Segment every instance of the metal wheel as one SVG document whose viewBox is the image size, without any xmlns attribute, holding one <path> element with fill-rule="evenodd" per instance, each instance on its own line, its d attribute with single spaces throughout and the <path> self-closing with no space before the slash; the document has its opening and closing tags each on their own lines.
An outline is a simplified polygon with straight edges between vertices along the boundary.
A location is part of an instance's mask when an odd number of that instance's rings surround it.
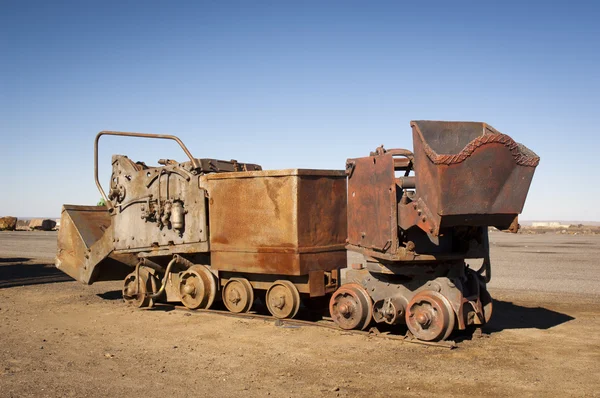
<svg viewBox="0 0 600 398">
<path fill-rule="evenodd" d="M 152 291 L 154 287 L 150 284 L 152 276 L 146 271 L 140 268 L 139 273 L 139 284 L 137 280 L 135 271 L 126 276 L 123 287 L 123 299 L 128 304 L 140 308 L 153 306 L 154 302 L 151 298 L 147 296 L 148 291 Z"/>
<path fill-rule="evenodd" d="M 254 301 L 254 294 L 253 287 L 247 279 L 241 278 L 231 278 L 225 285 L 222 290 L 222 296 L 223 302 L 229 311 L 235 313 L 241 313 L 249 311 Z"/>
<path fill-rule="evenodd" d="M 348 330 L 353 329 L 358 329 L 365 330 L 371 322 L 373 313 L 372 310 L 372 301 L 366 290 L 358 284 L 354 283 L 349 283 L 342 286 L 333 293 L 329 305 L 330 313 L 332 318 L 340 328 Z"/>
<path fill-rule="evenodd" d="M 294 284 L 286 280 L 278 280 L 273 283 L 267 291 L 266 296 L 266 304 L 271 314 L 275 317 L 280 319 L 293 318 L 297 315 L 300 305 L 300 295 Z"/>
<path fill-rule="evenodd" d="M 180 277 L 179 290 L 181 302 L 189 309 L 210 308 L 214 302 L 217 290 L 216 281 L 214 276 L 207 267 L 200 265 L 194 265 L 182 273 Z"/>
<path fill-rule="evenodd" d="M 416 338 L 426 341 L 437 341 L 447 339 L 453 330 L 455 323 L 455 314 L 448 300 L 438 292 L 430 290 L 418 292 L 409 303 L 407 309 L 405 316 L 406 322 L 409 329 Z"/>
</svg>

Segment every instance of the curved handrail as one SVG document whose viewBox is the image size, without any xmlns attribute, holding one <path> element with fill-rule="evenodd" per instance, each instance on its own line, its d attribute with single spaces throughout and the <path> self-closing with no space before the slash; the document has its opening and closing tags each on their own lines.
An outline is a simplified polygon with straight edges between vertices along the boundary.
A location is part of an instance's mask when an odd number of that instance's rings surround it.
<svg viewBox="0 0 600 398">
<path fill-rule="evenodd" d="M 199 168 L 200 164 L 196 158 L 194 158 L 183 142 L 178 137 L 171 135 L 165 135 L 141 133 L 129 132 L 107 131 L 101 131 L 96 136 L 94 144 L 94 174 L 96 185 L 109 209 L 113 209 L 114 207 L 105 193 L 100 183 L 98 175 L 98 143 L 101 136 L 106 135 L 121 136 L 145 138 L 168 139 L 176 141 L 189 158 L 194 168 Z"/>
</svg>

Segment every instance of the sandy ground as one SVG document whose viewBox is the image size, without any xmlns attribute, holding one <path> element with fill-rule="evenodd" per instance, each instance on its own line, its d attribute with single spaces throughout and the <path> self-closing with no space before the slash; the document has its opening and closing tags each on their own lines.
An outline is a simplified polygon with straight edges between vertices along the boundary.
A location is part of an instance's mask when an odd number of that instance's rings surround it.
<svg viewBox="0 0 600 398">
<path fill-rule="evenodd" d="M 245 396 L 252 397 L 323 396 L 327 397 L 374 396 L 580 396 L 600 397 L 600 236 L 525 235 L 491 234 L 494 273 L 490 289 L 495 299 L 494 315 L 481 336 L 462 336 L 455 350 L 426 347 L 312 327 L 276 327 L 271 321 L 239 319 L 211 314 L 195 314 L 163 308 L 150 310 L 133 310 L 120 301 L 120 282 L 103 282 L 88 286 L 72 281 L 50 265 L 54 254 L 56 234 L 40 232 L 0 233 L 0 397 L 50 396 Z"/>
</svg>

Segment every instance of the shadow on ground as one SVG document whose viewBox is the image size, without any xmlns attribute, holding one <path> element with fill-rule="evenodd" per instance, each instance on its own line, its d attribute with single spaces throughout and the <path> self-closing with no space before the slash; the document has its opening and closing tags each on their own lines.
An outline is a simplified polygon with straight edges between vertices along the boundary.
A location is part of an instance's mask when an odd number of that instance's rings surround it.
<svg viewBox="0 0 600 398">
<path fill-rule="evenodd" d="M 0 264 L 7 263 L 18 263 L 27 262 L 32 259 L 28 258 L 19 257 L 15 257 L 13 258 L 0 258 Z"/>
<path fill-rule="evenodd" d="M 493 305 L 493 314 L 489 323 L 483 328 L 484 332 L 493 333 L 508 329 L 521 329 L 532 328 L 544 330 L 551 328 L 575 319 L 575 318 L 569 315 L 541 307 L 525 307 L 510 302 L 494 300 Z"/>
<path fill-rule="evenodd" d="M 0 289 L 4 288 L 8 288 L 16 286 L 21 286 L 41 284 L 61 282 L 72 281 L 73 279 L 56 268 L 51 264 L 29 264 L 30 258 L 14 257 L 16 258 L 0 258 Z"/>
<path fill-rule="evenodd" d="M 122 300 L 123 296 L 122 291 L 120 290 L 114 290 L 112 291 L 108 291 L 103 293 L 97 294 L 97 296 L 105 300 Z"/>
<path fill-rule="evenodd" d="M 493 305 L 493 316 L 489 323 L 479 331 L 471 326 L 467 330 L 454 332 L 450 339 L 459 342 L 466 340 L 471 340 L 476 337 L 482 337 L 481 333 L 490 334 L 512 329 L 526 329 L 531 328 L 545 330 L 576 319 L 569 315 L 541 307 L 527 307 L 504 301 L 494 300 Z M 401 335 L 406 334 L 406 326 L 402 325 L 391 326 L 384 324 L 376 324 L 371 325 L 376 326 L 379 332 Z M 315 321 L 322 320 L 324 315 L 322 311 L 316 311 L 303 307 L 298 315 L 299 319 Z M 180 304 L 166 303 L 157 303 L 154 307 L 146 310 L 153 311 L 168 312 L 184 307 Z M 96 295 L 104 300 L 122 300 L 123 296 L 121 290 L 114 290 Z M 259 315 L 269 315 L 268 311 L 259 298 L 253 305 L 253 312 Z M 227 311 L 222 302 L 216 302 L 211 309 Z"/>
<path fill-rule="evenodd" d="M 456 331 L 451 339 L 458 342 L 484 336 L 488 334 L 498 333 L 504 330 L 525 329 L 533 329 L 546 330 L 570 321 L 576 319 L 569 315 L 541 307 L 527 307 L 505 301 L 493 300 L 493 313 L 490 322 L 480 330 L 472 326 L 463 331 Z"/>
</svg>

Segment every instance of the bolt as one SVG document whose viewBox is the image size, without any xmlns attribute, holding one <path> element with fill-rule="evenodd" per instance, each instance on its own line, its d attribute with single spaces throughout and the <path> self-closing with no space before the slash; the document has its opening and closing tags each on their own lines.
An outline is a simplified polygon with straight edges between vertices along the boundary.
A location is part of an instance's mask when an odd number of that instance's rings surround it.
<svg viewBox="0 0 600 398">
<path fill-rule="evenodd" d="M 429 328 L 427 327 L 431 324 L 431 320 L 429 314 L 425 312 L 421 312 L 416 315 L 416 319 L 419 324 L 424 328 Z"/>
<path fill-rule="evenodd" d="M 346 317 L 350 314 L 351 310 L 349 306 L 346 304 L 341 304 L 338 308 L 340 313 L 344 316 Z"/>
<path fill-rule="evenodd" d="M 285 305 L 285 297 L 283 296 L 281 296 L 277 298 L 274 297 L 271 301 L 271 303 L 275 308 L 282 309 Z"/>
<path fill-rule="evenodd" d="M 187 283 L 186 283 L 183 289 L 184 293 L 188 295 L 192 295 L 195 291 L 195 288 L 193 284 Z"/>
<path fill-rule="evenodd" d="M 236 304 L 241 301 L 241 298 L 239 293 L 237 289 L 233 289 L 231 293 L 231 296 L 229 300 L 231 303 Z"/>
</svg>

